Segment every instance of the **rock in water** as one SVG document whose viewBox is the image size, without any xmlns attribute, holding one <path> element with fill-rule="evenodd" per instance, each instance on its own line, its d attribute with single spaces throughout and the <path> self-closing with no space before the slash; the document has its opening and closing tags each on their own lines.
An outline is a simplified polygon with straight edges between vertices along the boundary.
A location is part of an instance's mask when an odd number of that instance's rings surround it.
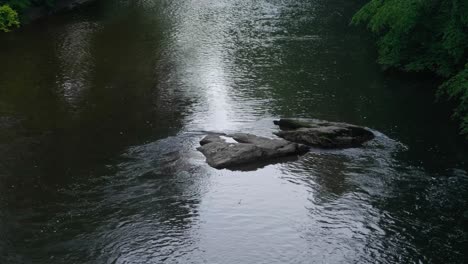
<svg viewBox="0 0 468 264">
<path fill-rule="evenodd" d="M 366 128 L 361 127 L 345 123 L 332 122 L 310 119 L 281 119 L 273 122 L 279 126 L 282 131 L 276 132 L 274 134 L 289 141 L 321 148 L 342 148 L 359 147 L 364 143 L 374 138 L 374 134 Z"/>
<path fill-rule="evenodd" d="M 250 165 L 258 163 L 273 162 L 278 158 L 300 155 L 306 153 L 310 147 L 300 144 L 294 143 L 281 139 L 271 139 L 244 133 L 235 133 L 237 134 L 227 135 L 236 141 L 236 143 L 230 143 L 225 140 L 219 135 L 208 135 L 200 141 L 200 145 L 197 149 L 205 155 L 207 163 L 211 166 L 218 169 L 239 167 L 243 165 Z"/>
</svg>

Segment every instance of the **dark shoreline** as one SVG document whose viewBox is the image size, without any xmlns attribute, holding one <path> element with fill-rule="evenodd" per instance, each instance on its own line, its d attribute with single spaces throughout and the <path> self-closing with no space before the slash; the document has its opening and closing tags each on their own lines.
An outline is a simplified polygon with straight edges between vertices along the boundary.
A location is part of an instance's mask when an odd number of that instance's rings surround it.
<svg viewBox="0 0 468 264">
<path fill-rule="evenodd" d="M 69 11 L 81 6 L 83 6 L 94 2 L 97 0 L 57 0 L 57 1 L 54 7 L 50 8 L 42 6 L 43 7 L 33 7 L 26 10 L 22 16 L 22 23 L 27 24 L 48 16 L 64 11 Z"/>
</svg>

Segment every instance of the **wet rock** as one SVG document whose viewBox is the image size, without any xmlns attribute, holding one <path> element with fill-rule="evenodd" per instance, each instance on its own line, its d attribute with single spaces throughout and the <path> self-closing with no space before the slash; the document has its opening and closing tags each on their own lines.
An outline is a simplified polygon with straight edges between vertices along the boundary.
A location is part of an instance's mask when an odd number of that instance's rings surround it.
<svg viewBox="0 0 468 264">
<path fill-rule="evenodd" d="M 200 141 L 200 145 L 202 146 L 210 143 L 217 142 L 225 142 L 225 140 L 220 137 L 225 135 L 217 134 L 211 134 L 206 136 Z"/>
<path fill-rule="evenodd" d="M 315 147 L 324 148 L 342 148 L 359 147 L 364 143 L 374 138 L 374 134 L 366 128 L 361 127 L 345 123 L 332 122 L 310 119 L 282 119 L 273 122 L 280 127 L 281 131 L 273 133 L 276 135 L 286 140 Z"/>
<path fill-rule="evenodd" d="M 306 153 L 310 147 L 300 144 L 294 143 L 281 139 L 271 139 L 244 133 L 231 134 L 226 136 L 232 138 L 234 142 L 229 142 L 221 135 L 208 135 L 200 141 L 200 145 L 197 149 L 205 155 L 207 163 L 211 166 L 218 169 L 227 168 L 237 168 L 243 165 L 250 165 L 258 163 L 264 165 L 269 162 L 273 163 L 279 158 L 291 156 L 295 156 Z"/>
</svg>

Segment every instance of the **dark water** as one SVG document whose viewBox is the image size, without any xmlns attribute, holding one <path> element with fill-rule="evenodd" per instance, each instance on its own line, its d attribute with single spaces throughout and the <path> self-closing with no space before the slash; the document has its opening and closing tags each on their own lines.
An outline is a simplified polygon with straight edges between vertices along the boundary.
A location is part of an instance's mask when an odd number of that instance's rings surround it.
<svg viewBox="0 0 468 264">
<path fill-rule="evenodd" d="M 434 80 L 382 73 L 375 63 L 375 50 L 366 33 L 348 26 L 350 16 L 363 1 L 328 0 L 176 0 L 116 1 L 106 0 L 78 11 L 49 18 L 10 34 L 0 36 L 0 263 L 346 263 L 463 263 L 468 253 L 468 198 L 467 147 L 449 116 L 449 106 L 434 103 L 433 90 L 436 84 Z M 377 138 L 361 149 L 311 152 L 297 161 L 267 166 L 255 171 L 243 172 L 211 169 L 195 149 L 204 131 L 242 131 L 268 136 L 275 130 L 272 119 L 285 116 L 308 117 L 356 123 L 376 130 Z"/>
</svg>

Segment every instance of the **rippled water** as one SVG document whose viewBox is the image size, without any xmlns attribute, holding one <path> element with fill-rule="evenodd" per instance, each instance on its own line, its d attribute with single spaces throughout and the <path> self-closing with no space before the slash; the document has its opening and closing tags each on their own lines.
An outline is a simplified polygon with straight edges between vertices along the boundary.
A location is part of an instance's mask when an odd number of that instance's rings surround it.
<svg viewBox="0 0 468 264">
<path fill-rule="evenodd" d="M 382 72 L 374 62 L 376 54 L 367 34 L 349 26 L 349 19 L 363 1 L 313 0 L 230 0 L 173 0 L 119 1 L 104 0 L 81 10 L 48 18 L 13 33 L 0 35 L 0 263 L 461 263 L 467 258 L 468 234 L 468 186 L 466 142 L 457 135 L 456 125 L 448 119 L 450 107 L 435 102 L 433 96 L 434 81 Z M 376 130 L 377 138 L 363 148 L 331 151 L 314 151 L 293 162 L 272 165 L 253 171 L 216 170 L 205 164 L 203 156 L 195 150 L 205 131 L 239 131 L 272 137 L 274 119 L 287 116 L 309 117 L 360 124 Z"/>
</svg>

